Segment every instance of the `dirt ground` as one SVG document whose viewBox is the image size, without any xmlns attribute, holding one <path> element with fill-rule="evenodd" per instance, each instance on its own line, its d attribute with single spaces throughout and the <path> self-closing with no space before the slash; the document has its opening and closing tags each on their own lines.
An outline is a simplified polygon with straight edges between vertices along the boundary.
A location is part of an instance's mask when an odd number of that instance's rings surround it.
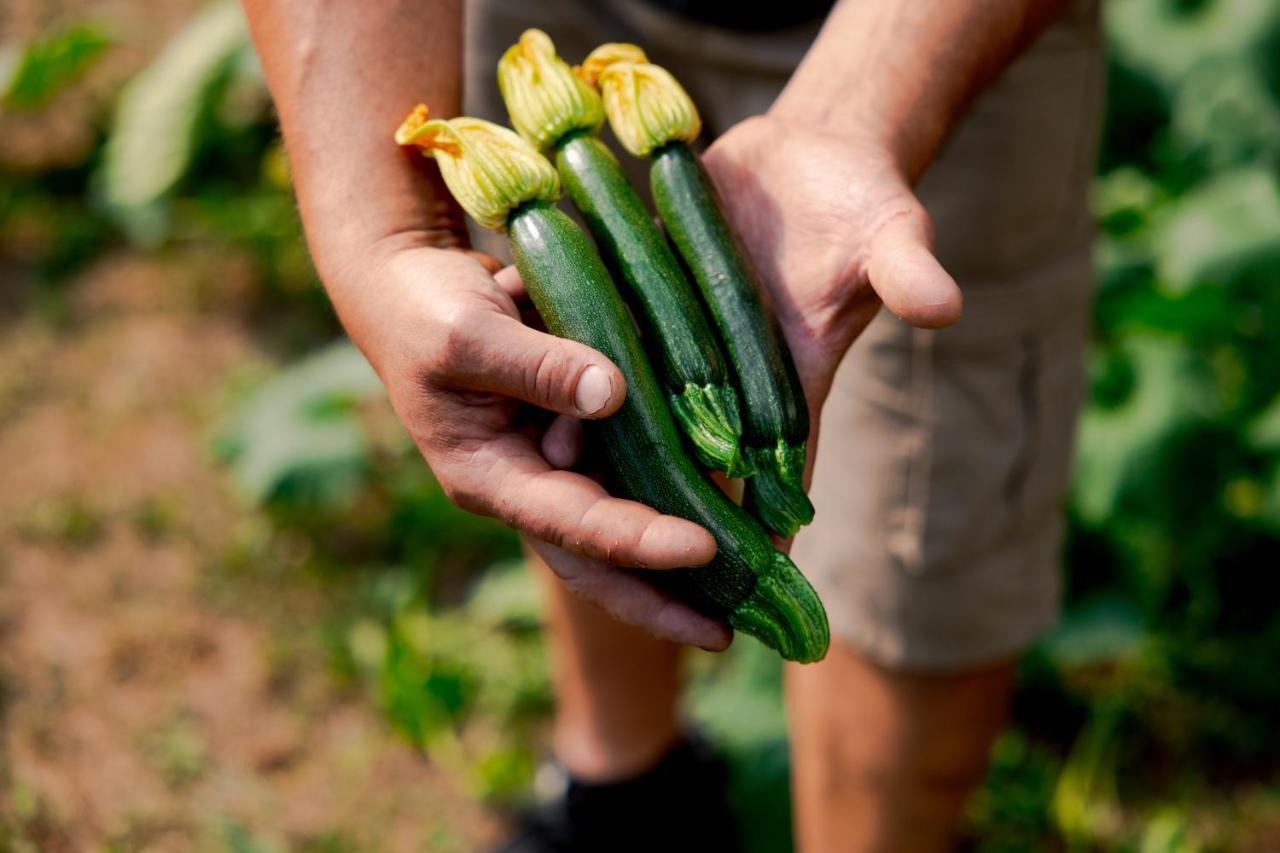
<svg viewBox="0 0 1280 853">
<path fill-rule="evenodd" d="M 52 851 L 111 850 L 473 850 L 493 837 L 496 825 L 463 791 L 381 724 L 364 698 L 335 684 L 307 620 L 320 595 L 287 573 L 288 557 L 267 551 L 256 558 L 271 582 L 257 585 L 229 570 L 226 556 L 260 534 L 211 461 L 208 443 L 229 383 L 246 371 L 263 370 L 264 361 L 235 306 L 235 265 L 212 272 L 182 258 L 146 259 L 123 252 L 100 260 L 67 288 L 62 319 L 53 324 L 31 308 L 29 287 L 9 270 L 0 274 L 0 519 L 0 849 Z M 204 298 L 199 276 L 217 275 L 218 301 Z"/>
</svg>

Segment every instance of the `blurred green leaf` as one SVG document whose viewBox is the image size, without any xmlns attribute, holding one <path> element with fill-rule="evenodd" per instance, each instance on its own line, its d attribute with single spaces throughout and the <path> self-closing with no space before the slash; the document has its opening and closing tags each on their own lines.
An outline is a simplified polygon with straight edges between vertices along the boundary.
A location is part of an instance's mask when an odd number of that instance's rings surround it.
<svg viewBox="0 0 1280 853">
<path fill-rule="evenodd" d="M 1114 515 L 1126 489 L 1136 485 L 1153 485 L 1150 481 L 1153 471 L 1163 470 L 1159 453 L 1173 435 L 1191 421 L 1204 417 L 1211 409 L 1212 393 L 1201 369 L 1190 354 L 1176 342 L 1149 336 L 1132 336 L 1119 345 L 1117 355 L 1126 359 L 1134 377 L 1131 394 L 1122 404 L 1107 409 L 1089 408 L 1082 419 L 1074 481 L 1074 504 L 1082 519 L 1094 525 L 1103 525 Z"/>
<path fill-rule="evenodd" d="M 211 108 L 211 97 L 250 46 L 247 28 L 239 3 L 217 0 L 196 16 L 128 86 L 121 96 L 106 147 L 103 168 L 103 187 L 106 202 L 142 242 L 153 242 L 164 220 L 155 213 L 155 206 L 186 172 L 196 149 L 199 120 Z"/>
<path fill-rule="evenodd" d="M 1136 168 L 1120 167 L 1095 181 L 1091 198 L 1091 205 L 1100 225 L 1109 233 L 1123 235 L 1140 229 L 1148 223 L 1153 212 L 1157 211 L 1167 200 L 1162 188 L 1146 174 Z"/>
<path fill-rule="evenodd" d="M 533 777 L 536 765 L 536 758 L 529 746 L 508 744 L 483 756 L 473 764 L 471 775 L 473 788 L 480 798 L 488 802 L 508 802 L 518 800 L 525 791 Z"/>
<path fill-rule="evenodd" d="M 1106 88 L 1104 100 L 1102 144 L 1099 153 L 1099 172 L 1104 175 L 1120 167 L 1130 167 L 1157 172 L 1161 158 L 1158 143 L 1169 123 L 1171 110 L 1170 93 L 1144 68 L 1136 67 L 1112 50 L 1108 52 L 1106 72 Z"/>
<path fill-rule="evenodd" d="M 694 720 L 718 741 L 730 746 L 749 747 L 786 736 L 786 725 L 781 692 L 781 665 L 776 655 L 755 642 L 735 642 L 730 651 L 716 657 L 714 669 L 691 681 L 689 688 L 690 712 Z"/>
<path fill-rule="evenodd" d="M 1041 648 L 1059 669 L 1068 669 L 1118 663 L 1135 659 L 1143 650 L 1147 636 L 1140 611 L 1130 600 L 1117 597 L 1106 597 L 1074 608 L 1066 614 L 1057 628 L 1042 641 Z"/>
<path fill-rule="evenodd" d="M 1091 718 L 1076 740 L 1060 774 L 1053 797 L 1053 815 L 1059 829 L 1072 844 L 1095 850 L 1093 844 L 1109 850 L 1121 830 L 1122 814 L 1117 784 L 1117 764 L 1123 711 L 1118 704 L 1108 701 L 1095 709 Z"/>
<path fill-rule="evenodd" d="M 231 426 L 218 442 L 218 452 L 229 464 L 233 479 L 247 499 L 261 504 L 289 490 L 302 490 L 319 503 L 341 506 L 352 496 L 367 461 L 367 440 L 352 408 L 354 403 L 382 393 L 381 383 L 359 351 L 347 342 L 337 342 L 287 368 L 263 385 L 239 410 Z"/>
<path fill-rule="evenodd" d="M 1280 394 L 1268 407 L 1254 418 L 1249 425 L 1246 433 L 1248 441 L 1254 449 L 1265 452 L 1275 452 L 1280 451 Z"/>
<path fill-rule="evenodd" d="M 1171 0 L 1112 0 L 1107 6 L 1108 31 L 1113 48 L 1125 60 L 1149 71 L 1167 86 L 1177 83 L 1198 63 L 1217 57 L 1239 57 L 1260 46 L 1280 15 L 1280 8 L 1271 0 L 1203 0 L 1199 2 L 1175 2 Z"/>
<path fill-rule="evenodd" d="M 522 558 L 499 563 L 489 568 L 479 580 L 468 599 L 466 609 L 468 616 L 480 624 L 494 628 L 534 628 L 542 623 L 541 602 L 527 563 Z"/>
<path fill-rule="evenodd" d="M 1215 171 L 1252 162 L 1268 162 L 1280 155 L 1280 107 L 1267 90 L 1256 66 L 1237 57 L 1222 57 L 1202 62 L 1192 68 L 1177 88 L 1173 108 L 1173 129 L 1178 142 L 1185 150 L 1203 156 L 1207 168 Z"/>
<path fill-rule="evenodd" d="M 1260 262 L 1280 260 L 1280 194 L 1274 173 L 1264 168 L 1247 168 L 1218 175 L 1168 207 L 1168 217 L 1160 226 L 1153 243 L 1158 256 L 1157 271 L 1161 281 L 1177 293 L 1203 281 L 1227 278 Z"/>
<path fill-rule="evenodd" d="M 990 767 L 985 785 L 974 794 L 970 804 L 970 818 L 976 826 L 978 837 L 975 846 L 978 853 L 1021 853 L 1042 848 L 1052 829 L 1051 802 L 1060 767 L 1060 759 L 1042 746 L 1031 743 L 1022 732 L 1012 728 L 1001 735 L 991 750 Z"/>
<path fill-rule="evenodd" d="M 18 110 L 33 110 L 46 106 L 67 86 L 81 78 L 112 44 L 112 40 L 99 28 L 89 25 L 78 25 L 34 41 L 22 48 L 7 48 L 0 56 L 0 99 L 6 108 Z"/>
<path fill-rule="evenodd" d="M 1190 825 L 1189 816 L 1185 811 L 1168 805 L 1150 819 L 1143 829 L 1138 848 L 1139 853 L 1197 853 L 1205 847 L 1195 842 Z"/>
</svg>

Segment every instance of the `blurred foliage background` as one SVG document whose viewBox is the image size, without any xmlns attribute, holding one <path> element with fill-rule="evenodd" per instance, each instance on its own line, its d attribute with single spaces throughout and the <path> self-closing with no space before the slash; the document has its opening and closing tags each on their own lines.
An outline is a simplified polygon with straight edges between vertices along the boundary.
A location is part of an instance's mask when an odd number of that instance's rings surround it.
<svg viewBox="0 0 1280 853">
<path fill-rule="evenodd" d="M 161 265 L 156 287 L 177 289 L 193 314 L 228 318 L 248 343 L 201 384 L 201 416 L 189 426 L 230 520 L 193 541 L 200 566 L 195 596 L 226 597 L 235 617 L 266 624 L 266 655 L 291 633 L 322 656 L 322 680 L 440 772 L 430 781 L 499 812 L 529 798 L 552 704 L 534 591 L 512 534 L 451 507 L 387 411 L 377 378 L 339 332 L 306 255 L 268 98 L 236 3 L 170 9 L 159 41 L 144 51 L 114 17 L 34 11 L 11 33 L 0 59 L 0 257 L 5 335 L 70 347 L 87 323 L 82 292 L 126 261 Z M 974 850 L 1275 850 L 1280 843 L 1280 257 L 1280 7 L 1269 0 L 1114 0 L 1109 5 L 1108 112 L 1095 191 L 1100 279 L 1091 356 L 1092 399 L 1083 418 L 1065 559 L 1069 606 L 1061 627 L 1024 660 L 1011 730 L 998 742 L 989 779 L 970 809 L 969 832 Z M 95 838 L 94 849 L 142 849 L 156 837 L 209 849 L 400 849 L 403 840 L 358 817 L 310 835 L 223 803 L 209 820 L 189 815 L 149 829 L 76 828 L 77 808 L 25 773 L 20 729 L 0 762 L 0 850 L 82 849 L 72 839 Z M 735 798 L 754 851 L 787 849 L 786 751 L 777 662 L 747 641 L 725 656 L 695 658 L 688 711 L 731 759 Z M 91 554 L 116 516 L 77 494 L 23 506 L 20 481 L 3 548 L 9 565 L 34 549 Z M 208 513 L 186 488 L 140 497 L 130 511 L 131 536 L 164 537 L 182 516 Z M 40 364 L 7 355 L 0 395 L 0 437 L 40 395 Z M 198 776 L 219 760 L 182 740 L 183 728 L 163 742 L 165 772 Z M 446 818 L 415 849 L 467 849 L 490 831 L 482 819 L 453 827 Z M 0 715 L 29 699 L 18 657 L 0 679 Z M 85 385 L 107 382 L 114 363 L 109 351 L 85 367 Z M 181 393 L 156 405 L 184 407 Z"/>
</svg>

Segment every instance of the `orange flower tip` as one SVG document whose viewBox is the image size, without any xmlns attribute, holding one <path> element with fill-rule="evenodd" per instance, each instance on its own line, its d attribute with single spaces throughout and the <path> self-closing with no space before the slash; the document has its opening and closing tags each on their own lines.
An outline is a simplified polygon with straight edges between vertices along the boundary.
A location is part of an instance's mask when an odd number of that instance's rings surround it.
<svg viewBox="0 0 1280 853">
<path fill-rule="evenodd" d="M 642 48 L 636 45 L 625 43 L 606 43 L 593 50 L 579 66 L 574 66 L 573 70 L 587 85 L 596 86 L 602 73 L 611 65 L 620 62 L 647 63 L 648 59 Z"/>
<path fill-rule="evenodd" d="M 416 144 L 415 136 L 429 120 L 429 111 L 427 105 L 419 103 L 403 121 L 395 133 L 395 141 L 400 145 L 411 145 Z"/>
<path fill-rule="evenodd" d="M 535 28 L 525 29 L 521 35 L 518 42 L 519 51 L 524 58 L 530 61 L 535 61 L 538 57 L 538 48 L 542 45 L 549 43 L 550 39 L 544 32 Z"/>
</svg>

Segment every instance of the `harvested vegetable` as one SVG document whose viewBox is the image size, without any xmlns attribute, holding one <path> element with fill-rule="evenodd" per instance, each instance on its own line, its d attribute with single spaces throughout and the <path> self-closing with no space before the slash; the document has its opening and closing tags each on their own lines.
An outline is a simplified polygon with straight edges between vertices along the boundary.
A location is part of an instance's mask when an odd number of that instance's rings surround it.
<svg viewBox="0 0 1280 853">
<path fill-rule="evenodd" d="M 749 461 L 740 451 L 741 426 L 738 399 L 716 337 L 705 316 L 704 309 L 670 247 L 612 153 L 596 135 L 605 118 L 599 93 L 582 81 L 557 54 L 549 36 L 533 28 L 524 32 L 518 43 L 507 50 L 498 65 L 499 85 L 516 131 L 540 149 L 551 151 L 565 189 L 585 220 L 610 269 L 627 285 L 652 353 L 656 353 L 669 404 L 701 461 L 709 467 L 739 478 L 750 473 Z"/>
<path fill-rule="evenodd" d="M 655 203 L 664 226 L 696 280 L 735 373 L 743 401 L 744 443 L 756 474 L 746 483 L 745 503 L 771 530 L 788 537 L 813 519 L 813 507 L 803 488 L 809 421 L 804 394 L 789 350 L 776 319 L 766 306 L 759 276 L 728 220 L 714 184 L 689 145 L 698 136 L 702 123 L 689 95 L 666 70 L 648 62 L 642 50 L 634 45 L 606 44 L 592 52 L 578 71 L 585 81 L 599 86 L 610 125 L 624 146 L 635 156 L 652 158 L 650 177 Z"/>
<path fill-rule="evenodd" d="M 823 658 L 829 642 L 826 614 L 815 592 L 788 557 L 774 550 L 767 532 L 723 494 L 684 452 L 677 429 L 620 295 L 586 234 L 553 205 L 560 192 L 556 170 L 531 144 L 511 131 L 477 119 L 430 120 L 425 107 L 419 107 L 396 132 L 397 143 L 419 147 L 438 162 L 445 182 L 464 209 L 485 227 L 506 231 L 525 287 L 551 333 L 597 348 L 620 368 L 629 386 L 625 402 L 616 413 L 598 424 L 617 493 L 704 526 L 718 542 L 717 554 L 706 567 L 662 573 L 677 585 L 679 594 L 696 607 L 763 641 L 789 659 L 808 663 Z"/>
</svg>

